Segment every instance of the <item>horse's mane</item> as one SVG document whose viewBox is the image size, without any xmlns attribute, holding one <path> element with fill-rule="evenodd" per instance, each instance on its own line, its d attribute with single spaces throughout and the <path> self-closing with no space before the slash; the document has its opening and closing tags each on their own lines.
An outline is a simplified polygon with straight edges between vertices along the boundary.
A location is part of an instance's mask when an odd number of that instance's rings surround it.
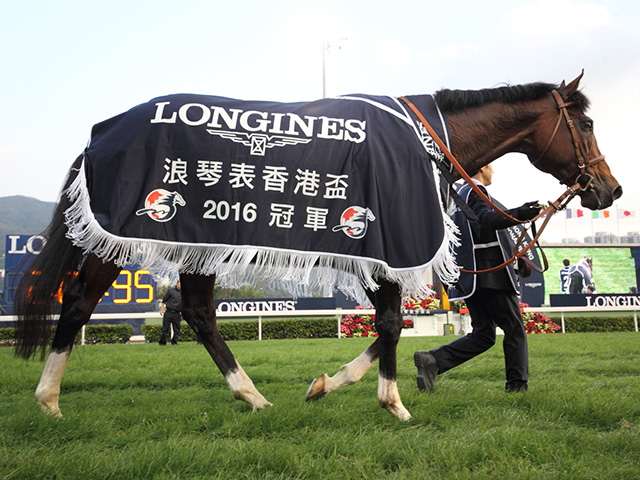
<svg viewBox="0 0 640 480">
<path fill-rule="evenodd" d="M 554 84 L 539 82 L 513 86 L 509 85 L 495 88 L 476 90 L 458 90 L 442 89 L 435 93 L 435 99 L 440 109 L 446 113 L 452 113 L 469 108 L 478 107 L 484 104 L 493 102 L 508 103 L 514 103 L 526 101 L 533 101 L 541 99 L 553 90 L 557 90 L 559 86 Z M 589 101 L 585 95 L 577 90 L 570 99 L 583 111 L 587 110 L 589 106 Z"/>
</svg>

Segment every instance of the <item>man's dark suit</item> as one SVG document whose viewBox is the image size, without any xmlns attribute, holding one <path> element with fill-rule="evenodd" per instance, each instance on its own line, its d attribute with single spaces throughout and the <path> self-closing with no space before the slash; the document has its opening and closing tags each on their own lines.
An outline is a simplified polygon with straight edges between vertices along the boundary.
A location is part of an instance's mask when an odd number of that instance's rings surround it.
<svg viewBox="0 0 640 480">
<path fill-rule="evenodd" d="M 505 332 L 503 343 L 506 373 L 506 390 L 511 391 L 523 391 L 527 389 L 528 373 L 528 361 L 527 338 L 519 306 L 519 295 L 517 277 L 514 267 L 511 263 L 507 268 L 485 274 L 472 274 L 462 273 L 458 285 L 450 287 L 448 292 L 450 300 L 465 299 L 471 318 L 472 332 L 465 336 L 430 352 L 436 359 L 438 366 L 438 373 L 442 373 L 478 355 L 495 344 L 497 325 Z M 513 254 L 513 242 L 505 229 L 515 224 L 490 208 L 471 188 L 468 184 L 464 184 L 459 193 L 476 215 L 479 220 L 474 232 L 465 215 L 459 210 L 452 216 L 462 235 L 462 241 L 456 252 L 458 265 L 468 270 L 483 270 L 501 264 Z M 525 204 L 525 206 L 506 211 L 516 218 L 523 218 L 532 204 Z M 486 194 L 486 189 L 480 183 L 480 187 Z"/>
</svg>

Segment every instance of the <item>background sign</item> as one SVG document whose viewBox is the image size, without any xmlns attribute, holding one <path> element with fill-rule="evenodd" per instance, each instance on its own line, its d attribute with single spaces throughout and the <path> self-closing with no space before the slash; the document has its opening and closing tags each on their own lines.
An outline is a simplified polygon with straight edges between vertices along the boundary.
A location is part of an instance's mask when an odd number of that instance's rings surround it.
<svg viewBox="0 0 640 480">
<path fill-rule="evenodd" d="M 550 307 L 574 306 L 581 307 L 590 307 L 596 310 L 603 307 L 640 307 L 640 295 L 628 294 L 552 294 L 550 297 Z"/>
<path fill-rule="evenodd" d="M 154 311 L 158 308 L 155 303 L 155 292 L 156 284 L 149 272 L 134 265 L 125 267 L 109 289 L 105 293 L 95 311 L 97 313 L 120 313 Z M 2 303 L 2 314 L 11 314 L 15 293 L 22 277 L 34 259 L 40 252 L 46 242 L 45 238 L 39 235 L 17 235 L 7 235 L 6 240 L 4 293 Z"/>
<path fill-rule="evenodd" d="M 298 299 L 286 298 L 252 299 L 223 299 L 215 300 L 215 304 L 217 312 L 245 312 L 249 314 L 255 314 L 263 312 L 288 312 L 298 310 L 319 310 L 321 309 L 332 310 L 337 308 L 336 298 L 330 298 L 310 297 L 308 298 L 296 298 Z M 339 308 L 346 308 L 341 306 Z"/>
</svg>

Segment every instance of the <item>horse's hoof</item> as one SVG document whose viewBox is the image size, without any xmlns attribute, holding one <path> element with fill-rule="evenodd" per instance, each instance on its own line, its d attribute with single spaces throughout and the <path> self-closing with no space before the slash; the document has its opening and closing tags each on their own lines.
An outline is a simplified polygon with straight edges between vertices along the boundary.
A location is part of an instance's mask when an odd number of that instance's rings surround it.
<svg viewBox="0 0 640 480">
<path fill-rule="evenodd" d="M 63 418 L 63 416 L 60 409 L 56 406 L 56 407 L 51 408 L 45 404 L 40 402 L 41 401 L 37 401 L 38 406 L 39 406 L 44 413 L 50 416 L 58 418 Z"/>
<path fill-rule="evenodd" d="M 412 419 L 412 417 L 408 410 L 401 405 L 400 406 L 386 405 L 380 405 L 384 408 L 390 413 L 395 416 L 398 420 L 403 421 L 408 421 Z"/>
<path fill-rule="evenodd" d="M 36 391 L 35 399 L 37 404 L 44 413 L 53 417 L 62 418 L 63 416 L 58 406 L 57 398 L 53 399 L 53 400 L 47 397 L 40 391 Z"/>
<path fill-rule="evenodd" d="M 328 377 L 327 374 L 324 374 L 314 380 L 308 390 L 306 397 L 306 401 L 315 400 L 322 398 L 326 395 L 325 388 L 325 382 Z"/>
<path fill-rule="evenodd" d="M 253 406 L 253 412 L 257 412 L 264 409 L 268 407 L 272 407 L 273 405 L 273 404 L 265 400 L 263 404 Z"/>
</svg>

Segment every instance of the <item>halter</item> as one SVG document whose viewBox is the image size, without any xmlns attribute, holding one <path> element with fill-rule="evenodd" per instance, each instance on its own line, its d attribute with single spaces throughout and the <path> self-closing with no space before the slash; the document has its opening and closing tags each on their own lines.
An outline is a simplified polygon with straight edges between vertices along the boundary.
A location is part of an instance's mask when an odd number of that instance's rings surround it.
<svg viewBox="0 0 640 480">
<path fill-rule="evenodd" d="M 549 140 L 541 155 L 535 160 L 530 163 L 535 166 L 544 157 L 551 145 L 557 133 L 562 120 L 564 118 L 572 138 L 576 155 L 578 166 L 578 174 L 573 183 L 580 185 L 579 190 L 584 191 L 592 188 L 593 176 L 586 171 L 587 167 L 594 165 L 604 160 L 606 156 L 602 155 L 586 160 L 588 155 L 579 139 L 574 123 L 570 116 L 567 108 L 573 104 L 572 102 L 565 102 L 556 89 L 551 92 L 556 102 L 559 112 L 555 127 Z M 569 180 L 572 176 L 571 175 L 560 181 L 564 184 L 570 185 Z M 586 179 L 584 188 L 580 182 L 583 178 Z"/>
</svg>

